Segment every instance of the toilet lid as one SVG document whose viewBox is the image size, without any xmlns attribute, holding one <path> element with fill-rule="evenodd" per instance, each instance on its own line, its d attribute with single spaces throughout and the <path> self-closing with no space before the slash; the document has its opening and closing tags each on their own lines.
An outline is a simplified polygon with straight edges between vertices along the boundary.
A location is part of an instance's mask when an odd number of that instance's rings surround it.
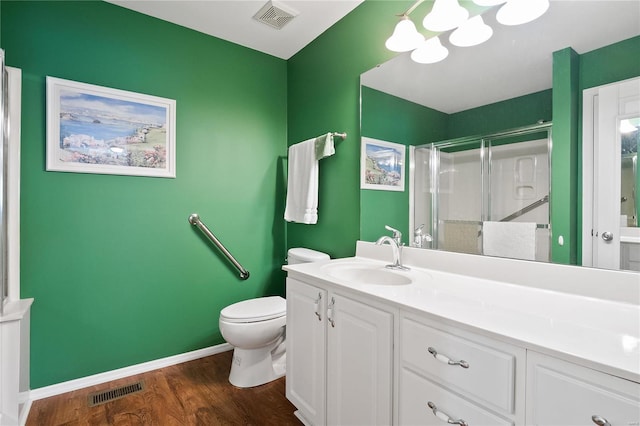
<svg viewBox="0 0 640 426">
<path fill-rule="evenodd" d="M 286 315 L 286 300 L 279 296 L 270 296 L 251 299 L 235 303 L 224 308 L 221 312 L 221 319 L 231 322 L 251 322 L 264 321 L 280 317 Z"/>
</svg>

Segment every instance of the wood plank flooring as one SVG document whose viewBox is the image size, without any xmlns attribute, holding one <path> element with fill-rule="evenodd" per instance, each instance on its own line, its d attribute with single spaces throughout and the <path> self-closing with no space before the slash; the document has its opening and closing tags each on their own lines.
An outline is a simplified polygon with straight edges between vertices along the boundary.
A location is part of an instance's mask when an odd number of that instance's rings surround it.
<svg viewBox="0 0 640 426">
<path fill-rule="evenodd" d="M 170 426 L 175 425 L 298 425 L 302 424 L 294 415 L 295 407 L 285 398 L 285 378 L 254 388 L 240 389 L 233 386 L 228 382 L 232 351 L 223 353 L 133 376 L 40 400 L 34 401 L 25 426 L 36 426 L 115 425 L 119 426 L 148 425 Z M 132 384 L 139 380 L 144 380 L 145 390 L 93 407 L 89 406 L 88 400 L 89 394 Z"/>
</svg>

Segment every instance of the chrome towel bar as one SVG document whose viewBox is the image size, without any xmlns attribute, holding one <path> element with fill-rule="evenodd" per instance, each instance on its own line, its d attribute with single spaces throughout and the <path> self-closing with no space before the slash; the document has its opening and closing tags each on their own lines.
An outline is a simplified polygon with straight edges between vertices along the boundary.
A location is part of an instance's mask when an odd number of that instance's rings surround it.
<svg viewBox="0 0 640 426">
<path fill-rule="evenodd" d="M 189 216 L 188 220 L 190 224 L 195 226 L 199 228 L 217 247 L 227 258 L 236 268 L 239 271 L 241 280 L 245 280 L 248 279 L 250 274 L 234 257 L 226 248 L 199 218 L 198 214 L 194 213 Z"/>
</svg>

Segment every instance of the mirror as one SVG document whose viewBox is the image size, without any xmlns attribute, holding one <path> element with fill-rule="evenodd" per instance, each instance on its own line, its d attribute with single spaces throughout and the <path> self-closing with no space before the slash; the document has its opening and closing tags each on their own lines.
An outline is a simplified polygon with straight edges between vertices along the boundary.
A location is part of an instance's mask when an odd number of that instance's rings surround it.
<svg viewBox="0 0 640 426">
<path fill-rule="evenodd" d="M 580 55 L 638 36 L 640 29 L 639 4 L 633 1 L 551 1 L 550 8 L 543 16 L 530 23 L 514 27 L 501 26 L 495 19 L 497 7 L 485 11 L 481 16 L 494 31 L 493 37 L 481 45 L 465 48 L 452 46 L 448 41 L 449 32 L 440 35 L 441 42 L 449 49 L 449 56 L 439 63 L 426 65 L 413 62 L 409 53 L 399 54 L 389 61 L 361 74 L 361 136 L 412 146 L 419 146 L 446 140 L 498 133 L 552 119 L 552 67 L 553 53 L 570 47 Z M 408 183 L 403 193 L 361 190 L 361 239 L 372 241 L 384 233 L 385 223 L 403 230 L 403 241 L 409 245 L 414 234 L 409 221 L 409 204 L 414 202 L 414 194 Z M 433 2 L 424 2 L 410 16 L 420 29 L 420 21 L 430 10 Z"/>
</svg>

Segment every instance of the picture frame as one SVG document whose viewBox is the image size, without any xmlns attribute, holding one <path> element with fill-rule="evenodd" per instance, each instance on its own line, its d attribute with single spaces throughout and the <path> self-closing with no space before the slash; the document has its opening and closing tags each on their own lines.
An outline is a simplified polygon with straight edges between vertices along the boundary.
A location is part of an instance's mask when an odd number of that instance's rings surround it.
<svg viewBox="0 0 640 426">
<path fill-rule="evenodd" d="M 168 178 L 176 178 L 175 158 L 176 102 L 170 99 L 46 76 L 47 100 L 46 171 L 144 176 Z"/>
<path fill-rule="evenodd" d="M 384 141 L 366 137 L 362 137 L 361 146 L 361 189 L 396 191 L 405 191 L 405 163 L 406 145 Z"/>
</svg>

